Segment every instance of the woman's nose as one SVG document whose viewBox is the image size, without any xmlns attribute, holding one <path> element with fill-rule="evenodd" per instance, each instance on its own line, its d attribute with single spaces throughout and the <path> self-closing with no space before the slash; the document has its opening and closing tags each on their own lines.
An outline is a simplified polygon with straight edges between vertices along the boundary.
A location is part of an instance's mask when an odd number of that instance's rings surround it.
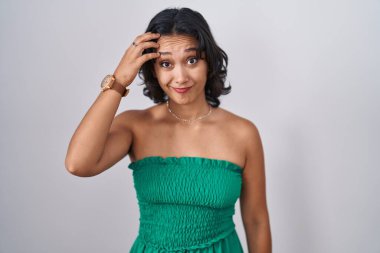
<svg viewBox="0 0 380 253">
<path fill-rule="evenodd" d="M 188 80 L 188 76 L 187 71 L 183 68 L 185 67 L 179 66 L 178 66 L 175 72 L 175 83 L 180 84 L 186 83 Z"/>
</svg>

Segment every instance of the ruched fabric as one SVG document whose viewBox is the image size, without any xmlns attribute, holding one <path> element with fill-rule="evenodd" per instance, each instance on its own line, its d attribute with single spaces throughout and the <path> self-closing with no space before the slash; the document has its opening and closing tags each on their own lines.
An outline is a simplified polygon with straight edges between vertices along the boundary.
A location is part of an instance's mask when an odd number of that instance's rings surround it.
<svg viewBox="0 0 380 253">
<path fill-rule="evenodd" d="M 240 195 L 242 182 L 242 168 L 236 164 L 226 160 L 215 159 L 191 156 L 173 157 L 149 156 L 131 163 L 127 167 L 133 170 L 133 177 L 140 213 L 140 224 L 138 234 L 131 248 L 130 253 L 157 253 L 172 252 L 209 253 L 213 252 L 222 253 L 239 253 L 243 251 L 240 241 L 235 229 L 235 225 L 232 218 L 235 212 L 235 204 Z"/>
</svg>

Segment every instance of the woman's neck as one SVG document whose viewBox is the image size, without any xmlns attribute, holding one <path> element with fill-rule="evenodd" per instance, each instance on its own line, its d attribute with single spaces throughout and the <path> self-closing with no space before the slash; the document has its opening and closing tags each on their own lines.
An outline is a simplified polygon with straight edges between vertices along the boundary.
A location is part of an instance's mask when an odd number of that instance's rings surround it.
<svg viewBox="0 0 380 253">
<path fill-rule="evenodd" d="M 168 106 L 172 113 L 176 115 L 178 117 L 182 119 L 189 120 L 193 120 L 197 118 L 205 115 L 209 113 L 210 107 L 206 100 L 204 100 L 200 102 L 196 102 L 188 104 L 179 104 L 174 102 L 173 100 L 169 99 L 168 104 Z"/>
</svg>

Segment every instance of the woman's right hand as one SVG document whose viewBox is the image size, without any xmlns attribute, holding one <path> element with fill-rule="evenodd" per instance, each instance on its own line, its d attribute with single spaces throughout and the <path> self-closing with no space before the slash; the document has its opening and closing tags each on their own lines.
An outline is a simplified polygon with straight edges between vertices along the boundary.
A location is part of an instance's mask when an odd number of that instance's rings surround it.
<svg viewBox="0 0 380 253">
<path fill-rule="evenodd" d="M 132 83 L 135 78 L 141 67 L 146 61 L 159 57 L 161 55 L 157 52 L 153 53 L 142 54 L 145 49 L 150 48 L 158 48 L 159 44 L 151 40 L 160 38 L 160 34 L 148 32 L 141 35 L 137 36 L 132 45 L 127 49 L 122 58 L 118 66 L 114 72 L 114 75 L 118 82 L 122 84 L 126 87 Z"/>
</svg>

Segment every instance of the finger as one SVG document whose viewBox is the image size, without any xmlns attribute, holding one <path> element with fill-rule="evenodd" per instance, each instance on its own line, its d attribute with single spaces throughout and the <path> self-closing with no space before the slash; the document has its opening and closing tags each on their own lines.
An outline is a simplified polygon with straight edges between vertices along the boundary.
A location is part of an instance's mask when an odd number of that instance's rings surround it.
<svg viewBox="0 0 380 253">
<path fill-rule="evenodd" d="M 136 50 L 137 48 L 140 54 L 141 53 L 146 49 L 149 48 L 156 48 L 156 50 L 159 46 L 160 45 L 156 42 L 151 41 L 147 42 L 143 42 L 135 46 Z"/>
<path fill-rule="evenodd" d="M 137 40 L 138 39 L 144 38 L 143 37 L 154 33 L 150 32 L 146 32 L 146 33 L 138 35 L 135 39 Z"/>
<path fill-rule="evenodd" d="M 136 58 L 140 57 L 141 55 L 149 53 L 156 52 L 159 47 L 159 44 L 155 42 L 149 41 L 151 42 L 143 42 L 135 46 L 133 46 L 131 53 L 132 56 Z M 147 50 L 146 51 L 146 52 L 143 51 Z"/>
<path fill-rule="evenodd" d="M 160 53 L 156 52 L 158 53 L 151 53 L 145 54 L 139 57 L 137 60 L 139 62 L 140 66 L 146 62 L 146 61 L 157 58 L 160 56 Z"/>
<path fill-rule="evenodd" d="M 137 37 L 136 38 L 134 41 L 135 44 L 139 45 L 139 43 L 145 42 L 151 40 L 156 39 L 160 37 L 160 34 L 156 33 L 146 33 Z"/>
</svg>

